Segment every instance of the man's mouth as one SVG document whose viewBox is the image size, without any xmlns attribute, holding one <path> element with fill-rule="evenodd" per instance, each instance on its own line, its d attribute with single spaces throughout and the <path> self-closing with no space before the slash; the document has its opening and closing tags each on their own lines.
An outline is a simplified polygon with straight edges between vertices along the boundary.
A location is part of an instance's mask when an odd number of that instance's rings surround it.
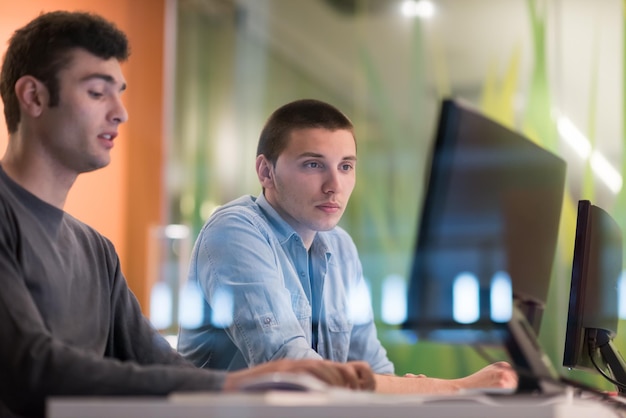
<svg viewBox="0 0 626 418">
<path fill-rule="evenodd" d="M 333 203 L 328 203 L 326 204 L 322 204 L 317 206 L 319 209 L 327 213 L 335 213 L 340 210 L 340 205 Z"/>
</svg>

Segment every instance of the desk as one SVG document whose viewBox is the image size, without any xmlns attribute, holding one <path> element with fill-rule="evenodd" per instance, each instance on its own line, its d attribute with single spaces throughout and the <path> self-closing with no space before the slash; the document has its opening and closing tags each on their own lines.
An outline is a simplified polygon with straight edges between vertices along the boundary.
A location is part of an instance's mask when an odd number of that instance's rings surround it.
<svg viewBox="0 0 626 418">
<path fill-rule="evenodd" d="M 555 397 L 513 396 L 497 397 L 452 395 L 448 396 L 383 395 L 379 394 L 347 391 L 328 393 L 293 392 L 269 392 L 262 394 L 233 394 L 203 393 L 174 395 L 167 398 L 51 398 L 47 405 L 47 418 L 91 418 L 140 417 L 163 418 L 181 417 L 190 418 L 344 418 L 383 418 L 426 417 L 445 418 L 449 417 L 478 418 L 619 418 L 615 409 L 604 403 L 561 395 Z"/>
</svg>

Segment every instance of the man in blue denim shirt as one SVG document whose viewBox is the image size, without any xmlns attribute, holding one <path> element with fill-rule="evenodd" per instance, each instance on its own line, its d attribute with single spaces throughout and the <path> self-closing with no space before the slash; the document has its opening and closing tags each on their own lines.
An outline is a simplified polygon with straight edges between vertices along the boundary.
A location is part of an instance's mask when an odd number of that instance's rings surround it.
<svg viewBox="0 0 626 418">
<path fill-rule="evenodd" d="M 377 337 L 371 306 L 365 287 L 361 265 L 355 245 L 347 233 L 337 226 L 355 185 L 356 147 L 352 123 L 345 115 L 329 104 L 314 100 L 301 100 L 282 106 L 271 115 L 261 134 L 257 151 L 256 170 L 264 192 L 258 197 L 244 196 L 219 208 L 209 219 L 200 233 L 193 251 L 189 274 L 190 283 L 198 285 L 205 297 L 204 323 L 195 329 L 181 329 L 178 350 L 198 367 L 235 370 L 282 358 L 327 359 L 342 362 L 357 360 L 367 361 L 377 375 L 377 390 L 385 392 L 448 392 L 467 387 L 514 387 L 518 378 L 505 362 L 491 365 L 472 375 L 461 379 L 404 378 L 393 376 L 394 369 Z"/>
</svg>

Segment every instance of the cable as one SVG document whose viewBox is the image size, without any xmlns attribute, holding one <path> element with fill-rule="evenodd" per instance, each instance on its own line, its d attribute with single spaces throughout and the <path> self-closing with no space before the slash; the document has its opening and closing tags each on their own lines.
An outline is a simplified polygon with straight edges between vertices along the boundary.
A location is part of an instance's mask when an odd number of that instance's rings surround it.
<svg viewBox="0 0 626 418">
<path fill-rule="evenodd" d="M 592 364 L 599 374 L 611 383 L 620 389 L 626 391 L 626 385 L 616 380 L 605 372 L 597 363 L 595 359 L 594 352 L 600 348 L 596 346 L 596 341 L 595 337 L 590 337 L 588 340 L 588 345 L 589 357 Z"/>
</svg>

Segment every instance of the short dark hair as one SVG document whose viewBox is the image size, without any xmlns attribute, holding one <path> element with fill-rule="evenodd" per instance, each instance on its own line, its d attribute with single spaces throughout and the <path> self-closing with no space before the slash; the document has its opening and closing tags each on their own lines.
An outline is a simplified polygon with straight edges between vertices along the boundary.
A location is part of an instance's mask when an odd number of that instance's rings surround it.
<svg viewBox="0 0 626 418">
<path fill-rule="evenodd" d="M 354 135 L 354 128 L 350 119 L 335 107 L 325 102 L 313 99 L 302 99 L 285 104 L 273 112 L 266 122 L 260 136 L 257 149 L 257 156 L 263 154 L 268 161 L 275 165 L 280 154 L 286 148 L 291 132 L 298 129 L 321 128 L 333 131 L 340 130 L 348 130 Z"/>
<path fill-rule="evenodd" d="M 69 64 L 68 59 L 71 52 L 80 48 L 102 59 L 115 58 L 124 62 L 130 55 L 127 36 L 112 23 L 97 15 L 85 12 L 54 11 L 42 14 L 14 33 L 9 41 L 9 45 L 4 57 L 0 78 L 0 94 L 4 103 L 5 118 L 9 133 L 14 133 L 17 129 L 20 119 L 19 105 L 15 92 L 15 85 L 19 78 L 29 74 L 42 82 L 49 89 L 51 107 L 58 105 L 59 91 L 58 72 Z"/>
</svg>

